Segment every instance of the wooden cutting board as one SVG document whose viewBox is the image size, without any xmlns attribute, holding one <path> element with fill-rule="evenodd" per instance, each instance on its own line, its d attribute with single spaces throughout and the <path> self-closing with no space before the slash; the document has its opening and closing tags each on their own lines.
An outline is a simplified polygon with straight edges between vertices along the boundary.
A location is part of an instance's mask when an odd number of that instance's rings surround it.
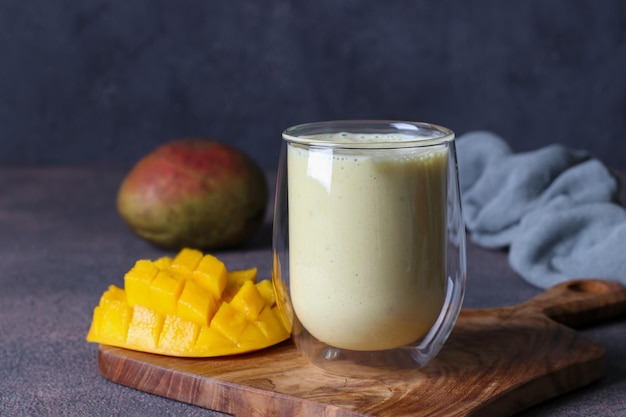
<svg viewBox="0 0 626 417">
<path fill-rule="evenodd" d="M 186 359 L 149 354 L 101 345 L 99 349 L 99 371 L 105 378 L 136 389 L 240 417 L 260 416 L 337 417 L 375 416 L 379 417 L 422 416 L 509 416 L 532 405 L 588 384 L 600 378 L 604 370 L 604 349 L 598 344 L 568 327 L 585 326 L 626 315 L 626 287 L 610 281 L 578 280 L 556 286 L 521 304 L 502 308 L 463 310 L 448 341 L 437 357 L 422 369 L 392 373 L 383 371 L 374 379 L 345 378 L 326 374 L 303 359 L 290 341 L 256 353 L 233 357 L 206 359 Z"/>
</svg>

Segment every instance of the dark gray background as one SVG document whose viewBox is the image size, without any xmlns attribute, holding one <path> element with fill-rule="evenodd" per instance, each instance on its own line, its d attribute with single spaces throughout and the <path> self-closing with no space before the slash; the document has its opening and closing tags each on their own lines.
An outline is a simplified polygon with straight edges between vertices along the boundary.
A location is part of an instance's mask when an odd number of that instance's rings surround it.
<svg viewBox="0 0 626 417">
<path fill-rule="evenodd" d="M 7 0 L 0 2 L 0 163 L 60 163 L 133 162 L 161 142 L 183 136 L 206 136 L 229 142 L 251 153 L 266 169 L 275 167 L 282 130 L 291 124 L 328 119 L 355 118 L 384 118 L 426 121 L 445 125 L 460 134 L 475 129 L 488 129 L 506 138 L 516 151 L 530 150 L 552 143 L 587 149 L 610 166 L 626 166 L 626 2 L 619 0 L 450 1 L 300 0 L 179 1 L 163 0 L 107 1 L 103 0 Z"/>
</svg>

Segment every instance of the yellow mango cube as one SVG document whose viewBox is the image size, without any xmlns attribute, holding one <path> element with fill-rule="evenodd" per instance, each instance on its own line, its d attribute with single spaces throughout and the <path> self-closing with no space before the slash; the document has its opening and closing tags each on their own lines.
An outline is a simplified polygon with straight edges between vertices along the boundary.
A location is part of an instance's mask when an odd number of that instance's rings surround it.
<svg viewBox="0 0 626 417">
<path fill-rule="evenodd" d="M 244 330 L 248 324 L 248 320 L 246 319 L 245 315 L 234 308 L 229 303 L 223 302 L 211 321 L 210 326 L 208 326 L 218 332 L 236 344 L 240 335 Z"/>
<path fill-rule="evenodd" d="M 160 271 L 150 284 L 149 291 L 149 298 L 146 303 L 145 306 L 150 308 L 162 314 L 166 314 L 175 315 L 176 313 L 178 299 L 183 287 L 184 281 L 175 276 L 164 271 Z"/>
<path fill-rule="evenodd" d="M 169 269 L 173 261 L 173 258 L 166 256 L 159 258 L 153 262 L 156 267 L 161 270 Z"/>
<path fill-rule="evenodd" d="M 163 324 L 163 328 L 160 335 L 157 352 L 160 352 L 172 354 L 187 355 L 192 352 L 199 333 L 199 326 L 191 322 L 172 315 L 166 315 Z"/>
<path fill-rule="evenodd" d="M 110 285 L 106 291 L 102 295 L 100 301 L 101 302 L 104 300 L 114 300 L 124 302 L 126 301 L 126 294 L 125 290 L 114 285 Z"/>
<path fill-rule="evenodd" d="M 272 341 L 274 343 L 287 339 L 290 334 L 283 325 L 281 320 L 278 315 L 279 313 L 277 307 L 271 308 L 267 307 L 262 310 L 254 324 L 255 324 L 268 341 Z"/>
<path fill-rule="evenodd" d="M 114 285 L 110 285 L 106 291 L 102 294 L 98 306 L 94 308 L 93 319 L 87 337 L 87 341 L 97 340 L 103 338 L 107 338 L 109 343 L 118 345 L 124 343 L 126 322 L 132 314 L 126 307 L 126 296 L 124 290 Z"/>
<path fill-rule="evenodd" d="M 217 310 L 217 303 L 209 292 L 193 280 L 187 280 L 178 300 L 177 307 L 177 315 L 182 318 L 193 322 L 203 326 L 208 326 L 210 320 Z"/>
<path fill-rule="evenodd" d="M 256 282 L 258 269 L 256 267 L 248 269 L 232 271 L 228 272 L 228 286 L 237 289 L 241 287 L 245 281 L 249 281 Z"/>
<path fill-rule="evenodd" d="M 265 304 L 269 306 L 273 306 L 276 302 L 274 289 L 271 280 L 263 280 L 255 284 L 257 289 L 263 298 L 265 302 Z"/>
<path fill-rule="evenodd" d="M 192 273 L 193 278 L 203 287 L 209 291 L 216 300 L 222 298 L 222 293 L 227 284 L 228 276 L 228 272 L 224 263 L 214 256 L 208 254 L 203 256 L 196 268 Z"/>
<path fill-rule="evenodd" d="M 238 338 L 238 346 L 243 349 L 252 348 L 262 342 L 267 340 L 267 339 L 260 329 L 252 323 L 249 323 L 243 331 Z"/>
<path fill-rule="evenodd" d="M 94 309 L 94 323 L 87 336 L 87 341 L 96 341 L 117 346 L 123 346 L 125 342 L 129 323 L 132 315 L 132 310 L 124 301 L 105 299 Z"/>
<path fill-rule="evenodd" d="M 187 278 L 189 277 L 196 268 L 203 257 L 203 253 L 199 250 L 184 248 L 179 252 L 173 260 L 169 268 L 175 271 L 179 274 Z"/>
<path fill-rule="evenodd" d="M 150 284 L 157 274 L 159 270 L 150 260 L 138 260 L 131 270 L 126 273 L 124 279 L 124 288 L 125 286 L 127 300 L 129 305 L 133 305 L 137 304 L 142 305 L 147 305 L 149 302 L 149 290 Z"/>
<path fill-rule="evenodd" d="M 132 348 L 155 350 L 162 330 L 164 320 L 164 316 L 146 307 L 139 305 L 133 307 L 132 319 L 129 324 L 126 340 L 126 346 Z"/>
<path fill-rule="evenodd" d="M 232 271 L 228 272 L 228 279 L 227 284 L 222 297 L 226 300 L 230 301 L 234 295 L 238 292 L 241 287 L 246 281 L 250 281 L 255 283 L 257 278 L 257 268 L 249 268 L 251 269 Z"/>
<path fill-rule="evenodd" d="M 260 312 L 265 305 L 265 301 L 261 294 L 258 291 L 256 285 L 250 280 L 244 282 L 239 291 L 235 294 L 230 303 L 232 307 L 244 314 L 248 321 L 255 321 Z"/>
<path fill-rule="evenodd" d="M 238 346 L 230 340 L 210 327 L 201 327 L 197 340 L 196 339 L 195 349 L 199 354 L 203 354 L 207 356 L 216 356 L 233 353 L 231 352 Z"/>
<path fill-rule="evenodd" d="M 102 319 L 102 309 L 99 305 L 94 308 L 93 312 L 92 319 L 86 338 L 87 342 L 102 342 L 103 336 L 100 331 Z"/>
</svg>

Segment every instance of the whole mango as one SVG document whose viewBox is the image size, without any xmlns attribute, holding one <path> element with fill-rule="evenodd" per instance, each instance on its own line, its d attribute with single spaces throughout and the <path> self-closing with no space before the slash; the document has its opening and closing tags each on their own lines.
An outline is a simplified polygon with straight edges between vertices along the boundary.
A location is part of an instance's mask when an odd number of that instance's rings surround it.
<svg viewBox="0 0 626 417">
<path fill-rule="evenodd" d="M 264 219 L 268 201 L 268 186 L 263 172 L 254 160 L 238 149 L 219 142 L 201 138 L 175 140 L 162 145 L 140 160 L 125 177 L 118 192 L 117 203 L 118 212 L 131 229 L 144 239 L 160 247 L 177 250 L 186 247 L 208 250 L 229 248 L 242 244 L 256 233 Z"/>
</svg>

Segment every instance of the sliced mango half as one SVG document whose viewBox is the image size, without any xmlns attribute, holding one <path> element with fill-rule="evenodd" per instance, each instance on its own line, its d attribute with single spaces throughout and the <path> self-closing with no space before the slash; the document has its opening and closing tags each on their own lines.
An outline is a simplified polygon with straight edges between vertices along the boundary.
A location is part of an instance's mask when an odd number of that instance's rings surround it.
<svg viewBox="0 0 626 417">
<path fill-rule="evenodd" d="M 173 258 L 166 257 L 153 261 L 140 259 L 124 276 L 124 289 L 111 285 L 102 295 L 98 306 L 94 309 L 92 322 L 86 338 L 88 342 L 98 343 L 158 354 L 187 357 L 210 357 L 239 354 L 258 350 L 280 343 L 290 337 L 290 331 L 283 325 L 284 321 L 280 318 L 271 282 L 266 280 L 257 281 L 257 268 L 237 271 L 228 271 L 224 263 L 214 256 L 194 249 L 183 249 Z"/>
</svg>

